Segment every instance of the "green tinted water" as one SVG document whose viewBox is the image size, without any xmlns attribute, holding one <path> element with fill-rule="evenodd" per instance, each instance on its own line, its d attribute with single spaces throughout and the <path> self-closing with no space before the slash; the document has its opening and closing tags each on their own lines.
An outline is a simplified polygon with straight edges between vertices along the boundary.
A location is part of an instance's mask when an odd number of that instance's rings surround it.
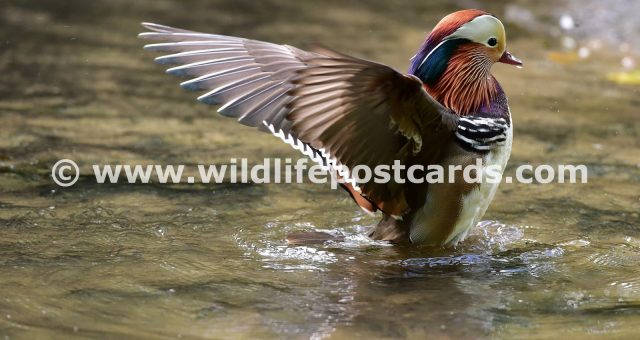
<svg viewBox="0 0 640 340">
<path fill-rule="evenodd" d="M 607 82 L 606 73 L 620 71 L 621 51 L 606 46 L 584 60 L 558 63 L 569 54 L 549 55 L 550 51 L 562 51 L 561 37 L 543 25 L 557 25 L 561 4 L 539 4 L 530 12 L 543 26 L 507 22 L 510 50 L 526 62 L 523 70 L 500 65 L 493 70 L 510 97 L 515 129 L 514 149 L 508 172 L 521 164 L 586 164 L 589 169 L 589 184 L 502 185 L 483 222 L 457 249 L 437 251 L 393 246 L 368 240 L 361 234 L 377 220 L 363 215 L 344 193 L 316 184 L 218 185 L 96 185 L 90 164 L 226 164 L 231 157 L 246 157 L 258 163 L 264 157 L 299 157 L 279 140 L 217 116 L 212 108 L 194 102 L 194 94 L 180 91 L 136 39 L 140 21 L 154 21 L 187 28 L 267 40 L 304 47 L 314 42 L 403 68 L 428 31 L 444 14 L 469 4 L 360 2 L 213 2 L 165 1 L 54 2 L 12 1 L 0 8 L 0 126 L 0 335 L 9 338 L 119 338 L 332 337 L 336 338 L 369 337 L 504 338 L 597 336 L 638 337 L 640 321 L 640 124 L 638 88 Z M 345 243 L 302 247 L 287 247 L 283 236 L 295 230 L 335 230 L 347 236 Z M 61 157 L 76 160 L 81 168 L 81 180 L 72 188 L 58 188 L 49 177 L 50 167 Z M 486 7 L 501 16 L 514 8 L 491 2 Z M 629 19 L 621 12 L 620 25 Z"/>
</svg>

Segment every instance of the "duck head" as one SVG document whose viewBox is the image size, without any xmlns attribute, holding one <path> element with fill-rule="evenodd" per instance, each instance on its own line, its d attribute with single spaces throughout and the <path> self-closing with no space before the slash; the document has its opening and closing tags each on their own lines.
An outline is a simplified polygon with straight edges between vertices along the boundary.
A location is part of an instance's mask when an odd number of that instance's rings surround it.
<svg viewBox="0 0 640 340">
<path fill-rule="evenodd" d="M 490 104 L 502 90 L 497 82 L 490 72 L 492 65 L 497 62 L 518 66 L 522 66 L 522 62 L 506 50 L 506 34 L 503 24 L 495 16 L 480 10 L 463 10 L 448 15 L 441 20 L 429 35 L 417 53 L 412 59 L 409 72 L 421 79 L 428 93 L 445 106 L 462 116 L 478 111 Z"/>
</svg>

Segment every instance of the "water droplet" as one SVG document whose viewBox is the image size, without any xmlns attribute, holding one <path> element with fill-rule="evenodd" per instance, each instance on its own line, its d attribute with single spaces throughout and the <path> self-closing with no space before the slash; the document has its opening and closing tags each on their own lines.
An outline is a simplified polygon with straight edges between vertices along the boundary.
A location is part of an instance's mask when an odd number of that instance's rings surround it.
<svg viewBox="0 0 640 340">
<path fill-rule="evenodd" d="M 167 231 L 167 227 L 161 226 L 156 226 L 154 229 L 154 234 L 158 237 L 163 237 L 166 235 Z"/>
<path fill-rule="evenodd" d="M 590 49 L 586 47 L 581 47 L 578 51 L 578 55 L 581 59 L 585 59 L 589 57 L 590 55 Z"/>
<path fill-rule="evenodd" d="M 574 28 L 575 28 L 575 23 L 573 19 L 570 15 L 566 14 L 563 14 L 560 18 L 559 23 L 561 28 L 565 30 L 570 30 Z"/>
<path fill-rule="evenodd" d="M 621 64 L 624 68 L 628 69 L 632 69 L 635 65 L 635 63 L 634 59 L 628 56 L 626 56 L 621 60 Z"/>
<path fill-rule="evenodd" d="M 576 42 L 573 38 L 566 36 L 562 38 L 562 42 L 561 42 L 563 46 L 564 47 L 569 50 L 573 50 L 576 46 Z"/>
</svg>

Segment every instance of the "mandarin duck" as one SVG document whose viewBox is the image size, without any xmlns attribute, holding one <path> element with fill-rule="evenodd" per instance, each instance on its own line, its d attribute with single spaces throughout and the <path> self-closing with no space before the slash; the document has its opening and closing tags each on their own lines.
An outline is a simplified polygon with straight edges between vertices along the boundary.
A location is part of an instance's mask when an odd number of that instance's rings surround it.
<svg viewBox="0 0 640 340">
<path fill-rule="evenodd" d="M 463 10 L 447 15 L 437 24 L 411 60 L 407 75 L 388 66 L 320 47 L 308 52 L 291 46 L 229 36 L 196 32 L 150 23 L 141 24 L 150 32 L 140 33 L 139 37 L 161 41 L 144 46 L 148 50 L 170 53 L 155 59 L 160 64 L 178 65 L 167 69 L 168 74 L 191 78 L 180 84 L 185 89 L 205 92 L 197 98 L 202 103 L 220 105 L 217 111 L 222 115 L 235 118 L 241 123 L 273 134 L 321 164 L 347 166 L 366 165 L 371 169 L 380 165 L 393 165 L 395 160 L 406 166 L 415 165 L 467 166 L 480 159 L 482 168 L 493 165 L 503 169 L 510 155 L 513 129 L 506 94 L 489 70 L 497 62 L 519 66 L 523 63 L 507 51 L 504 25 L 495 16 L 481 10 Z M 412 183 L 393 180 L 385 183 L 341 181 L 341 185 L 361 208 L 370 213 L 380 211 L 383 217 L 368 235 L 374 239 L 393 242 L 446 246 L 456 245 L 483 216 L 498 187 L 497 183 L 466 183 L 458 172 L 452 181 L 441 183 Z"/>
</svg>

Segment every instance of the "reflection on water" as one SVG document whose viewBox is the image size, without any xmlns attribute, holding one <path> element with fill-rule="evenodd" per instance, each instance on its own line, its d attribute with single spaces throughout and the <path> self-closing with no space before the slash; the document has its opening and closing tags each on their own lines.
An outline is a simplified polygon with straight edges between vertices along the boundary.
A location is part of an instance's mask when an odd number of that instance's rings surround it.
<svg viewBox="0 0 640 340">
<path fill-rule="evenodd" d="M 622 43 L 639 46 L 625 30 L 635 25 L 624 11 L 613 8 L 601 20 L 610 26 L 584 21 L 583 2 L 539 3 L 516 1 L 509 4 L 454 2 L 325 2 L 321 11 L 314 2 L 185 1 L 33 2 L 15 0 L 0 9 L 0 72 L 0 125 L 0 337 L 61 337 L 208 338 L 241 337 L 429 337 L 444 338 L 599 336 L 637 337 L 640 318 L 640 122 L 637 86 L 608 82 L 610 72 L 631 72 L 620 60 L 634 57 L 633 49 L 618 48 Z M 182 93 L 141 48 L 136 36 L 139 21 L 155 21 L 189 28 L 283 42 L 304 47 L 315 41 L 352 53 L 392 64 L 402 70 L 430 27 L 446 13 L 470 5 L 486 8 L 506 19 L 510 50 L 526 61 L 523 71 L 496 66 L 494 70 L 510 97 L 515 123 L 514 149 L 509 171 L 521 163 L 580 163 L 589 166 L 589 185 L 502 185 L 486 218 L 456 250 L 390 246 L 361 236 L 376 220 L 361 213 L 344 194 L 319 185 L 96 185 L 88 174 L 93 163 L 178 164 L 225 163 L 231 157 L 291 157 L 297 155 L 276 139 L 216 116 L 211 108 L 194 103 L 192 93 Z M 59 158 L 74 158 L 82 168 L 81 180 L 73 188 L 59 189 L 48 177 L 51 165 Z M 325 230 L 345 237 L 345 242 L 310 246 L 286 246 L 285 234 L 302 230 Z M 560 27 L 563 14 L 574 19 L 575 31 Z"/>
</svg>

